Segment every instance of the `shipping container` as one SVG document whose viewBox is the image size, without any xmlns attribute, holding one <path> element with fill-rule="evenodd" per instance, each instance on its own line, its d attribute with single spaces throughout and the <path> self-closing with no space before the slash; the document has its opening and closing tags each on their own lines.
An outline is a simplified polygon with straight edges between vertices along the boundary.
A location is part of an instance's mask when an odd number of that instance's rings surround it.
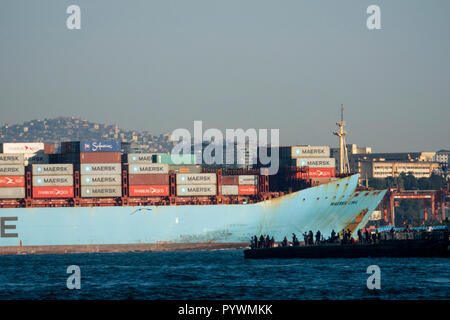
<svg viewBox="0 0 450 320">
<path fill-rule="evenodd" d="M 121 197 L 122 195 L 122 187 L 120 186 L 82 186 L 81 189 L 81 197 L 96 197 L 94 198 L 101 197 Z"/>
<path fill-rule="evenodd" d="M 325 178 L 334 177 L 335 175 L 335 168 L 310 168 L 309 171 L 309 178 Z"/>
<path fill-rule="evenodd" d="M 24 154 L 24 165 L 27 166 L 33 164 L 45 164 L 49 163 L 49 155 L 45 154 L 41 152 L 39 152 L 34 154 L 28 153 L 30 154 Z"/>
<path fill-rule="evenodd" d="M 22 165 L 0 165 L 0 176 L 24 176 L 25 172 L 25 167 Z"/>
<path fill-rule="evenodd" d="M 35 153 L 41 151 L 43 152 L 44 148 L 44 143 L 2 143 L 1 146 L 1 153 Z"/>
<path fill-rule="evenodd" d="M 42 186 L 40 187 L 33 187 L 32 190 L 32 194 L 33 198 L 73 198 L 74 196 L 74 187 L 70 186 L 58 186 L 48 187 Z"/>
<path fill-rule="evenodd" d="M 120 163 L 121 161 L 121 153 L 119 152 L 81 152 L 80 155 L 80 163 Z"/>
<path fill-rule="evenodd" d="M 0 188 L 0 199 L 21 199 L 25 198 L 25 188 L 23 187 L 7 187 L 5 188 Z"/>
<path fill-rule="evenodd" d="M 291 157 L 294 158 L 300 158 L 298 157 L 304 158 L 308 157 L 317 158 L 321 157 L 325 158 L 329 158 L 330 156 L 330 147 L 328 146 L 292 146 L 291 149 Z"/>
<path fill-rule="evenodd" d="M 176 174 L 176 183 L 182 185 L 180 184 L 201 185 L 216 184 L 217 180 L 216 173 L 202 173 L 198 174 L 192 173 L 189 173 L 185 174 Z"/>
<path fill-rule="evenodd" d="M 195 158 L 196 158 L 194 154 L 178 155 L 173 155 L 169 154 L 167 155 L 154 155 L 153 158 L 153 162 L 156 163 L 162 163 L 174 165 L 183 165 L 181 164 L 188 165 L 192 165 L 196 164 Z"/>
<path fill-rule="evenodd" d="M 257 187 L 254 185 L 239 185 L 239 195 L 256 195 L 257 193 Z"/>
<path fill-rule="evenodd" d="M 297 157 L 296 162 L 297 167 L 305 167 L 307 166 L 311 168 L 335 168 L 335 158 L 298 158 Z"/>
<path fill-rule="evenodd" d="M 221 184 L 224 185 L 238 185 L 239 183 L 239 176 L 235 175 L 233 176 L 222 176 L 221 180 Z"/>
<path fill-rule="evenodd" d="M 122 168 L 120 163 L 111 163 L 107 164 L 82 164 L 80 167 L 80 173 L 84 175 L 85 174 L 89 175 L 100 174 L 121 174 L 122 172 Z"/>
<path fill-rule="evenodd" d="M 80 179 L 81 183 L 81 185 L 92 186 L 114 186 L 119 185 L 119 187 L 122 183 L 122 176 L 120 175 L 81 175 Z"/>
<path fill-rule="evenodd" d="M 169 171 L 174 171 L 174 173 L 201 173 L 202 171 L 202 166 L 200 165 L 169 165 Z"/>
<path fill-rule="evenodd" d="M 62 161 L 60 162 L 66 163 L 79 164 L 80 162 L 80 153 L 64 153 L 66 154 L 62 154 Z"/>
<path fill-rule="evenodd" d="M 74 141 L 70 142 L 61 142 L 60 147 L 61 153 L 79 153 L 80 151 L 80 142 L 78 141 Z"/>
<path fill-rule="evenodd" d="M 23 176 L 0 176 L 0 187 L 24 187 L 25 185 L 25 177 Z"/>
<path fill-rule="evenodd" d="M 129 196 L 132 197 L 136 197 L 157 196 L 169 196 L 169 186 L 167 185 L 147 185 L 149 186 L 141 185 L 130 185 L 129 190 Z"/>
<path fill-rule="evenodd" d="M 127 163 L 131 164 L 134 163 L 153 163 L 153 158 L 154 154 L 150 153 L 135 153 L 131 154 L 128 154 L 127 157 Z"/>
<path fill-rule="evenodd" d="M 32 183 L 33 186 L 44 186 L 48 187 L 55 186 L 73 186 L 74 182 L 73 177 L 73 175 L 51 175 L 49 176 L 33 176 Z"/>
<path fill-rule="evenodd" d="M 35 164 L 33 165 L 32 166 L 32 172 L 33 176 L 44 175 L 73 175 L 73 164 Z"/>
<path fill-rule="evenodd" d="M 44 153 L 47 154 L 54 154 L 55 152 L 55 144 L 44 144 Z"/>
<path fill-rule="evenodd" d="M 83 152 L 120 152 L 121 147 L 121 143 L 116 141 L 82 141 L 80 144 L 80 151 Z"/>
<path fill-rule="evenodd" d="M 24 163 L 24 158 L 23 154 L 0 154 L 0 165 L 10 164 L 23 165 Z"/>
<path fill-rule="evenodd" d="M 258 182 L 258 177 L 255 175 L 239 175 L 239 185 L 256 185 Z"/>
<path fill-rule="evenodd" d="M 142 186 L 149 185 L 168 185 L 169 183 L 169 175 L 165 174 L 138 174 L 136 175 L 130 174 L 128 180 L 129 185 L 144 185 Z"/>
<path fill-rule="evenodd" d="M 177 188 L 177 195 L 180 196 L 212 196 L 216 195 L 216 185 L 178 185 Z"/>
<path fill-rule="evenodd" d="M 222 185 L 221 188 L 221 194 L 224 195 L 239 195 L 239 186 L 237 185 L 233 185 L 229 184 L 231 185 Z"/>
<path fill-rule="evenodd" d="M 168 165 L 166 164 L 162 164 L 157 163 L 153 164 L 130 164 L 129 167 L 129 174 L 168 174 Z"/>
</svg>

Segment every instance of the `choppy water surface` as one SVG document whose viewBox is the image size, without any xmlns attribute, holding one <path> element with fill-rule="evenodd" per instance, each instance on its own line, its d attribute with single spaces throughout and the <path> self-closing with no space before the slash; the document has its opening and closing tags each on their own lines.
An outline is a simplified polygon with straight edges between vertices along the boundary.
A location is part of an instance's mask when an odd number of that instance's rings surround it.
<svg viewBox="0 0 450 320">
<path fill-rule="evenodd" d="M 375 299 L 450 299 L 450 260 L 445 258 L 392 258 L 334 259 L 244 260 L 242 250 L 220 250 L 215 251 L 124 253 L 95 254 L 33 255 L 0 256 L 0 299 L 7 299 Z M 366 272 L 368 265 L 378 265 L 381 269 L 381 290 L 368 290 L 365 283 L 370 275 Z M 81 270 L 81 290 L 67 290 L 66 282 L 69 275 L 66 271 L 69 265 L 78 265 Z"/>
</svg>

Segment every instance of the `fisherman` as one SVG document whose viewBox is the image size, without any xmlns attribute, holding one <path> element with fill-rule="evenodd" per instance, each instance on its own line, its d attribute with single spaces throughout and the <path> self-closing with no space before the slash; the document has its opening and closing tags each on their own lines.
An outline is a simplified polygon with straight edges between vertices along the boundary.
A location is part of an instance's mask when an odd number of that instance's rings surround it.
<svg viewBox="0 0 450 320">
<path fill-rule="evenodd" d="M 319 229 L 316 234 L 316 244 L 320 244 L 321 238 L 321 234 Z"/>
<path fill-rule="evenodd" d="M 288 245 L 288 241 L 286 236 L 285 236 L 282 242 L 282 247 L 287 247 Z"/>
<path fill-rule="evenodd" d="M 293 246 L 295 246 L 295 247 L 299 245 L 299 242 L 295 234 L 293 233 L 292 232 L 293 237 L 293 241 L 291 242 L 293 242 Z"/>
<path fill-rule="evenodd" d="M 254 249 L 255 248 L 254 239 L 252 236 L 250 240 L 250 245 L 251 249 Z"/>
<path fill-rule="evenodd" d="M 334 230 L 334 228 L 331 233 L 331 242 L 335 242 L 336 238 L 336 234 Z"/>
<path fill-rule="evenodd" d="M 262 248 L 263 248 L 264 244 L 264 242 L 265 240 L 263 235 L 261 235 L 259 241 L 259 246 L 257 247 Z"/>
<path fill-rule="evenodd" d="M 271 247 L 274 247 L 275 241 L 274 237 L 272 235 L 271 240 Z"/>
<path fill-rule="evenodd" d="M 358 242 L 362 242 L 362 234 L 361 229 L 358 229 L 357 235 L 358 237 Z"/>
<path fill-rule="evenodd" d="M 314 235 L 312 231 L 313 230 L 310 230 L 308 236 L 309 244 L 312 245 L 314 244 Z"/>
<path fill-rule="evenodd" d="M 256 235 L 254 235 L 254 244 L 255 248 L 258 248 L 258 239 Z"/>
<path fill-rule="evenodd" d="M 304 244 L 307 245 L 308 243 L 308 236 L 306 230 L 303 234 L 304 240 Z"/>
</svg>

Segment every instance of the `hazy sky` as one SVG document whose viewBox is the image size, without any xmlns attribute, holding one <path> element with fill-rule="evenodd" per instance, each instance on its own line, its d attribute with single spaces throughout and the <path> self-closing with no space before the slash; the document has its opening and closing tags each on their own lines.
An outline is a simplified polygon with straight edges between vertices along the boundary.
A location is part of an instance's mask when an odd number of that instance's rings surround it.
<svg viewBox="0 0 450 320">
<path fill-rule="evenodd" d="M 203 128 L 280 128 L 281 144 L 324 144 L 337 145 L 337 137 L 332 135 L 341 102 L 345 105 L 348 135 L 347 142 L 374 147 L 373 151 L 433 151 L 450 146 L 450 0 L 392 0 L 304 0 L 168 0 L 128 1 L 94 0 L 48 1 L 2 0 L 0 4 L 0 124 L 63 116 L 76 116 L 98 122 L 115 123 L 126 129 L 148 130 L 153 133 L 171 132 L 175 127 L 192 129 L 194 120 L 203 120 Z M 67 30 L 66 25 L 66 9 L 71 3 L 81 6 L 81 30 Z M 382 30 L 368 30 L 366 26 L 366 8 L 372 4 L 380 5 Z"/>
</svg>

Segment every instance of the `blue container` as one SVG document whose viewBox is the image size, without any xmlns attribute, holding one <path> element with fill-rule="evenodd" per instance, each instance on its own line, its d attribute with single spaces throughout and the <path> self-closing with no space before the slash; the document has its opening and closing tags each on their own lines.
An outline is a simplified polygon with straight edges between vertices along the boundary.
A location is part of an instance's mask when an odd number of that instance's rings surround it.
<svg viewBox="0 0 450 320">
<path fill-rule="evenodd" d="M 120 142 L 114 141 L 82 141 L 80 145 L 80 151 L 83 152 L 120 152 L 121 146 Z"/>
</svg>

